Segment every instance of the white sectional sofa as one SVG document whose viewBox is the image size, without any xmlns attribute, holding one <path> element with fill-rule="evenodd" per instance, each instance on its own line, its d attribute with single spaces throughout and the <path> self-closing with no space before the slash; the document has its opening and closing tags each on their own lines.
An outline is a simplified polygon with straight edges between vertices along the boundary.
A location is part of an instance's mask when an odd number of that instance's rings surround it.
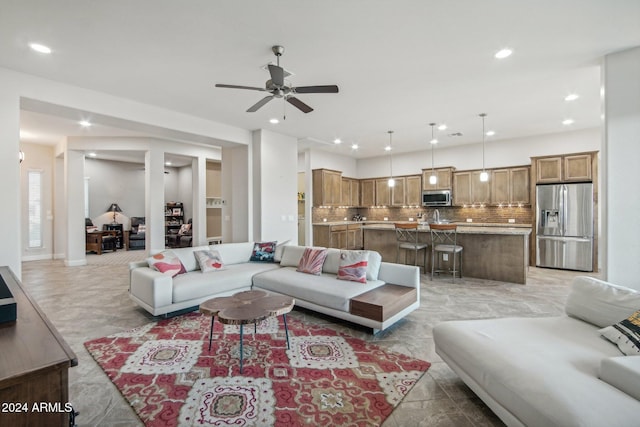
<svg viewBox="0 0 640 427">
<path fill-rule="evenodd" d="M 599 329 L 615 324 L 640 310 L 640 293 L 589 277 L 579 277 L 574 280 L 565 308 L 566 316 L 543 318 L 508 318 L 442 322 L 434 327 L 433 334 L 437 353 L 484 402 L 509 426 L 564 426 L 629 427 L 640 426 L 640 356 L 625 356 L 616 345 L 601 336 Z"/>
<path fill-rule="evenodd" d="M 279 247 L 275 263 L 249 262 L 254 243 L 246 242 L 173 249 L 174 253 L 179 257 L 187 272 L 172 278 L 149 267 L 147 262 L 130 263 L 130 298 L 153 315 L 161 315 L 197 307 L 201 302 L 214 297 L 231 295 L 240 291 L 258 288 L 274 293 L 292 296 L 296 301 L 296 305 L 378 330 L 386 328 L 419 307 L 420 295 L 420 276 L 419 267 L 381 262 L 381 254 L 370 250 L 367 271 L 367 283 L 356 283 L 337 279 L 340 251 L 336 249 L 329 249 L 320 275 L 307 274 L 295 271 L 305 247 L 292 245 Z M 412 291 L 405 303 L 383 318 L 355 314 L 351 307 L 351 300 L 369 291 L 382 288 L 387 283 L 406 287 Z M 217 272 L 202 273 L 193 253 L 193 251 L 215 249 L 220 253 L 225 269 Z"/>
</svg>

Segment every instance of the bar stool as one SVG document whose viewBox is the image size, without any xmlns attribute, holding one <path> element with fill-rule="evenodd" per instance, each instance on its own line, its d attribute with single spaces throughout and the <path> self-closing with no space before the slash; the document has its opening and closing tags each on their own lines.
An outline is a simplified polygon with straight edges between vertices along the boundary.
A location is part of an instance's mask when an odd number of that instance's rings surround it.
<svg viewBox="0 0 640 427">
<path fill-rule="evenodd" d="M 419 250 L 424 250 L 423 268 L 426 275 L 426 269 L 427 249 L 429 245 L 426 243 L 422 243 L 418 242 L 418 223 L 395 223 L 396 238 L 397 242 L 396 263 L 398 263 L 400 251 L 403 249 L 407 251 L 414 251 L 414 265 L 417 265 L 417 258 Z M 407 252 L 405 252 L 405 265 L 407 260 Z"/>
<path fill-rule="evenodd" d="M 455 282 L 456 273 L 459 272 L 460 278 L 462 278 L 462 257 L 463 247 L 457 244 L 457 224 L 429 224 L 431 235 L 432 253 L 431 270 L 431 281 L 435 272 L 439 273 L 446 272 L 452 274 L 452 282 Z M 441 255 L 445 253 L 452 255 L 453 267 L 451 270 L 444 270 L 440 268 Z M 459 254 L 460 262 L 460 269 L 456 271 L 456 254 Z M 438 258 L 438 267 L 436 270 L 436 255 Z"/>
</svg>

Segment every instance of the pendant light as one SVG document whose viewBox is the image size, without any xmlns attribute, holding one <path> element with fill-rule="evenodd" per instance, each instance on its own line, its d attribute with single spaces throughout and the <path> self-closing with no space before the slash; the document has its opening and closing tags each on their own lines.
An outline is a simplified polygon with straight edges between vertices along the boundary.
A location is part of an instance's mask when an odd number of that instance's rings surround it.
<svg viewBox="0 0 640 427">
<path fill-rule="evenodd" d="M 390 130 L 388 131 L 390 139 L 389 145 L 390 167 L 390 177 L 388 181 L 388 186 L 390 187 L 394 187 L 395 185 L 395 181 L 393 177 L 392 164 L 392 152 L 391 154 L 392 148 L 392 135 L 394 131 Z"/>
<path fill-rule="evenodd" d="M 485 118 L 487 115 L 486 113 L 482 113 L 478 115 L 480 116 L 482 120 L 482 171 L 480 175 L 480 181 L 483 182 L 487 182 L 489 178 L 485 168 Z"/>
<path fill-rule="evenodd" d="M 437 177 L 434 170 L 434 146 L 438 143 L 437 139 L 434 138 L 434 129 L 435 123 L 430 123 L 431 129 L 431 138 L 430 142 L 431 146 L 431 163 L 432 168 L 430 177 L 429 178 L 429 184 L 434 186 L 437 182 Z"/>
</svg>

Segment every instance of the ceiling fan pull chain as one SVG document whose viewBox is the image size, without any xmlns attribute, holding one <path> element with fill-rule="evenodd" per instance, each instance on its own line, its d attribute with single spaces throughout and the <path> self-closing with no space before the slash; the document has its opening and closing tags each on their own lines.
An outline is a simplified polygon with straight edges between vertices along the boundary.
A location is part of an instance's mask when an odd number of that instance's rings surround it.
<svg viewBox="0 0 640 427">
<path fill-rule="evenodd" d="M 283 97 L 283 121 L 286 120 L 286 97 Z"/>
</svg>

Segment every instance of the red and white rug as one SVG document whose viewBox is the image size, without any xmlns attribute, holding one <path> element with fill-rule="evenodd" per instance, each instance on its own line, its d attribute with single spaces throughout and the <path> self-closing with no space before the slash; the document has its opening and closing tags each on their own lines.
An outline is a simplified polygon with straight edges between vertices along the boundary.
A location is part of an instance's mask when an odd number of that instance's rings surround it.
<svg viewBox="0 0 640 427">
<path fill-rule="evenodd" d="M 103 338 L 87 341 L 85 347 L 132 406 L 146 426 L 349 426 L 380 425 L 431 365 L 427 362 L 382 349 L 377 346 L 321 326 L 307 325 L 288 316 L 290 350 L 287 349 L 282 317 L 268 319 L 260 323 L 255 335 L 253 325 L 244 326 L 244 361 L 243 374 L 239 374 L 239 327 L 215 323 L 212 350 L 208 352 L 208 337 L 211 317 L 190 313 Z"/>
</svg>

